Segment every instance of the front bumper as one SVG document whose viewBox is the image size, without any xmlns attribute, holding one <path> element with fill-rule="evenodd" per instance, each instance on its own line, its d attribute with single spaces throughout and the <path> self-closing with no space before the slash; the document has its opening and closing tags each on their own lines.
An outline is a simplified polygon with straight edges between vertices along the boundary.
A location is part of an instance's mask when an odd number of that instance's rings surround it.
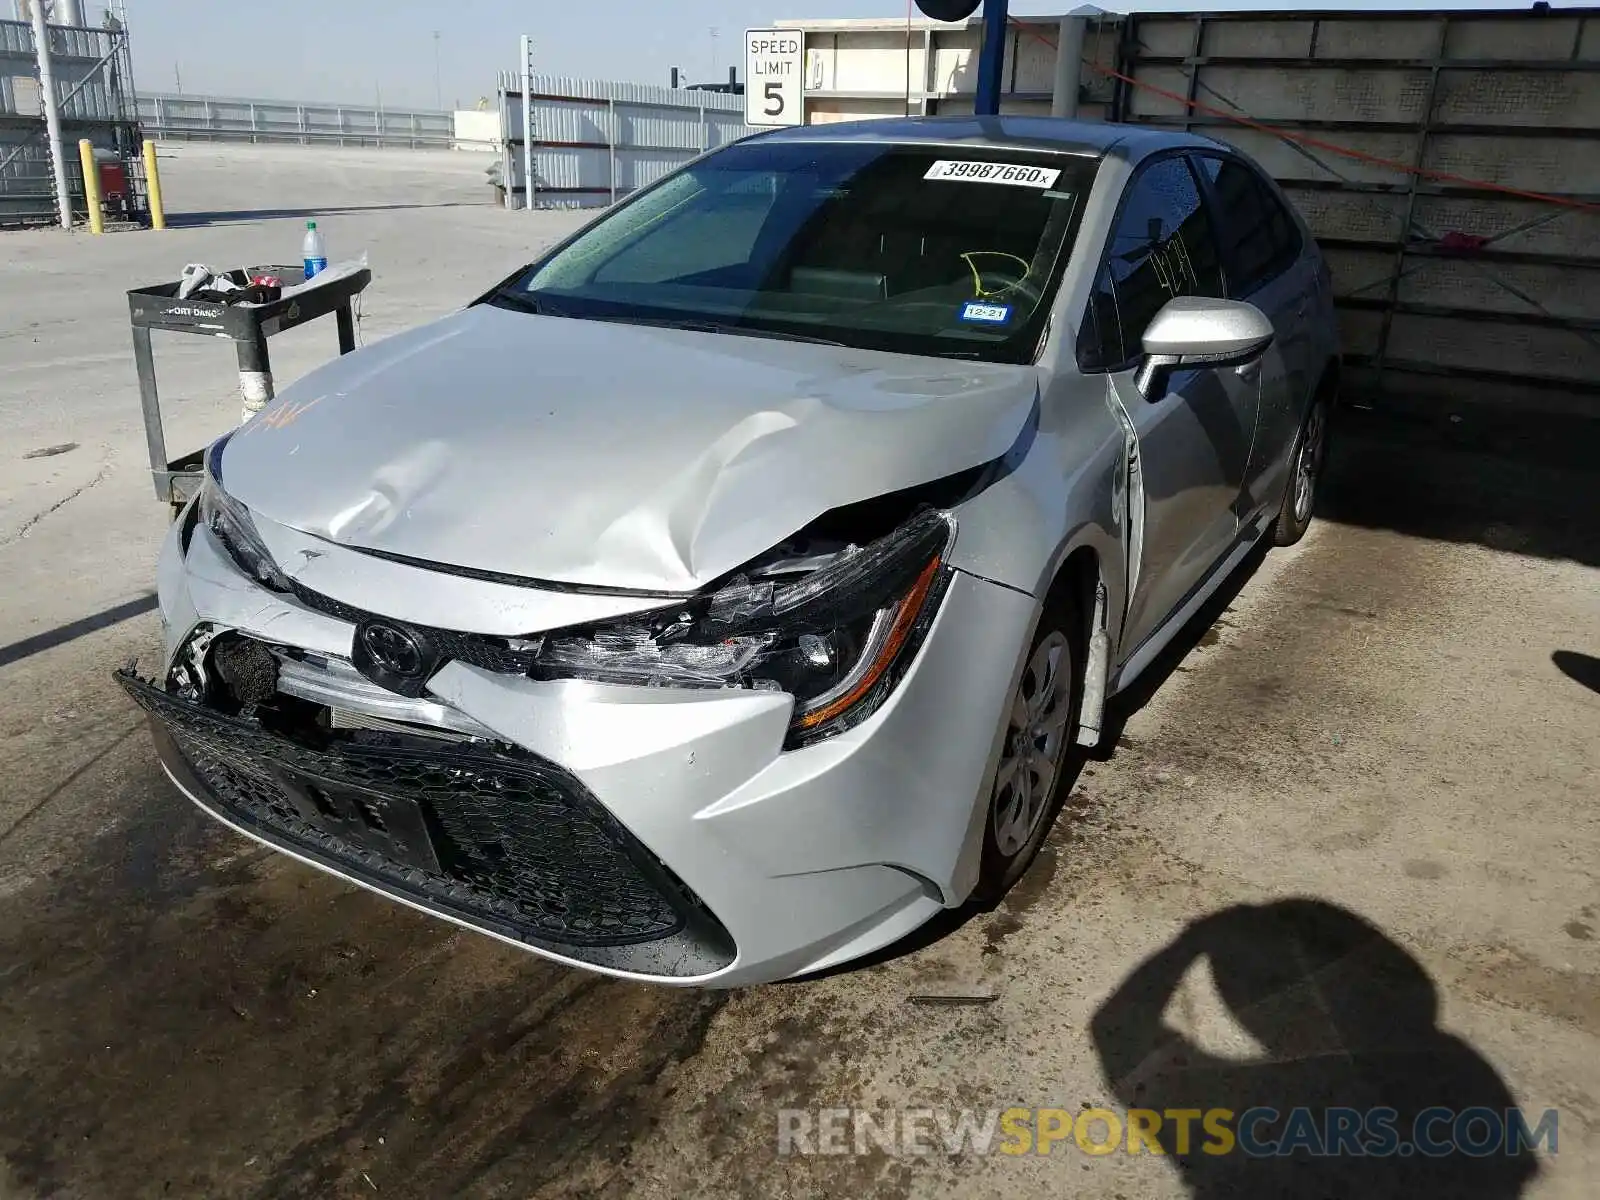
<svg viewBox="0 0 1600 1200">
<path fill-rule="evenodd" d="M 543 682 L 452 661 L 431 679 L 429 699 L 496 739 L 420 748 L 400 739 L 329 759 L 153 689 L 135 695 L 156 720 L 163 763 L 178 786 L 205 810 L 263 842 L 385 895 L 563 962 L 626 977 L 685 984 L 737 985 L 818 970 L 870 953 L 966 898 L 977 876 L 984 804 L 1004 707 L 1034 620 L 1036 602 L 1022 594 L 957 572 L 917 659 L 886 704 L 857 728 L 802 751 L 781 750 L 793 702 L 781 694 L 622 687 L 577 681 Z M 203 622 L 272 644 L 347 659 L 354 625 L 246 580 L 201 526 L 184 551 L 176 528 L 163 551 L 159 590 L 170 665 L 191 630 Z M 386 853 L 369 831 L 354 843 L 337 837 L 341 797 L 405 795 L 401 823 L 419 806 L 431 835 L 419 861 L 414 837 Z M 340 576 L 351 581 L 338 597 L 358 608 L 371 603 L 358 577 L 370 558 L 318 542 L 319 592 Z M 409 568 L 414 579 L 384 611 L 400 621 L 439 615 L 433 572 Z M 526 880 L 495 892 L 481 861 L 509 855 L 527 859 Z M 395 782 L 394 763 L 402 759 L 433 783 Z M 307 785 L 331 801 L 334 814 L 306 808 Z M 264 779 L 278 791 L 277 805 L 260 797 Z M 303 537 L 277 526 L 274 540 Z"/>
</svg>

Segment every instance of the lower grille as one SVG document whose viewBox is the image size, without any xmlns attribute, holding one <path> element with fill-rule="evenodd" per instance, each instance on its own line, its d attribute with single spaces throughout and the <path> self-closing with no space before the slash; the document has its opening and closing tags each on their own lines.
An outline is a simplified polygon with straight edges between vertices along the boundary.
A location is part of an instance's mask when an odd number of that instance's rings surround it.
<svg viewBox="0 0 1600 1200">
<path fill-rule="evenodd" d="M 697 897 L 600 805 L 574 777 L 537 757 L 395 735 L 365 734 L 311 748 L 264 728 L 255 720 L 225 716 L 122 672 L 118 678 L 134 700 L 160 722 L 210 805 L 265 839 L 369 884 L 477 926 L 599 966 L 662 976 L 707 975 L 732 961 L 733 947 L 725 930 Z"/>
</svg>

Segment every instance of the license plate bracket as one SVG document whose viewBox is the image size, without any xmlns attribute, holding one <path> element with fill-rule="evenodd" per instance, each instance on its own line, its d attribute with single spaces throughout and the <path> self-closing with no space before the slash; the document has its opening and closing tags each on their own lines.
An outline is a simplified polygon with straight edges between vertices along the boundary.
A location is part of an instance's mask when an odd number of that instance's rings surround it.
<svg viewBox="0 0 1600 1200">
<path fill-rule="evenodd" d="M 438 855 L 425 815 L 419 803 L 407 797 L 375 792 L 284 773 L 279 779 L 302 819 L 317 829 L 340 840 L 412 868 L 437 875 L 442 873 Z"/>
</svg>

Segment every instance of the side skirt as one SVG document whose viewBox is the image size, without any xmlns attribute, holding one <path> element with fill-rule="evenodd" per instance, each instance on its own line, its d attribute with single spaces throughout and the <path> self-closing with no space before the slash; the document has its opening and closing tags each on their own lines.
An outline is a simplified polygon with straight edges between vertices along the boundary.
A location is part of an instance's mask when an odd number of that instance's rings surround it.
<svg viewBox="0 0 1600 1200">
<path fill-rule="evenodd" d="M 1241 532 L 1231 552 L 1192 590 L 1187 598 L 1129 657 L 1116 674 L 1114 683 L 1108 690 L 1108 695 L 1114 695 L 1130 686 L 1173 640 L 1179 632 L 1216 592 L 1221 585 L 1248 555 L 1264 535 L 1268 526 L 1259 516 L 1252 526 Z"/>
</svg>

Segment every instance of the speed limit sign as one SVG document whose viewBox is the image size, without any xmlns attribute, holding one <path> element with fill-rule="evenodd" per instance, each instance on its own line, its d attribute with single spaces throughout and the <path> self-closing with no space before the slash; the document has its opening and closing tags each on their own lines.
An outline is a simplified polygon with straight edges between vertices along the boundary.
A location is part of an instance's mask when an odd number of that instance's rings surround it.
<svg viewBox="0 0 1600 1200">
<path fill-rule="evenodd" d="M 746 36 L 746 124 L 760 126 L 778 126 L 803 124 L 803 32 L 796 30 L 750 30 Z"/>
</svg>

